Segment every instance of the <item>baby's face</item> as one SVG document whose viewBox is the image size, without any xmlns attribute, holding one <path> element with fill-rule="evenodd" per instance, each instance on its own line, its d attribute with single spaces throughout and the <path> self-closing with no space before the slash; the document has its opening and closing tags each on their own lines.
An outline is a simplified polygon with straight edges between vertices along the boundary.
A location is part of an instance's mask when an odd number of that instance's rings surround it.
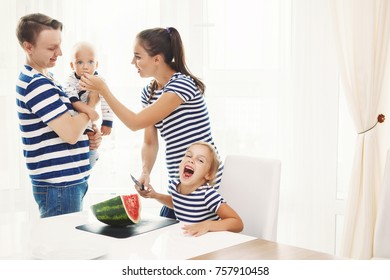
<svg viewBox="0 0 390 280">
<path fill-rule="evenodd" d="M 85 49 L 78 50 L 75 55 L 74 59 L 71 63 L 71 65 L 72 69 L 76 72 L 77 76 L 81 77 L 84 73 L 93 74 L 97 68 L 98 67 L 98 63 L 95 57 L 95 55 L 94 51 L 88 48 L 83 48 Z"/>
</svg>

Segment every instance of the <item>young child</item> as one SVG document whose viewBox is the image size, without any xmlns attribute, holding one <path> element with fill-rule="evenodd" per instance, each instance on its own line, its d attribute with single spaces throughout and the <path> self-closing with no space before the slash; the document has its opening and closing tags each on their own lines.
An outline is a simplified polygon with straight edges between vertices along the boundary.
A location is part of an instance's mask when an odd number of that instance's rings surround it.
<svg viewBox="0 0 390 280">
<path fill-rule="evenodd" d="M 140 195 L 146 198 L 153 198 L 168 207 L 174 210 L 176 216 L 180 221 L 190 223 L 183 226 L 184 232 L 186 234 L 198 236 L 210 231 L 226 231 L 240 232 L 243 228 L 243 222 L 237 213 L 226 203 L 222 197 L 212 186 L 214 180 L 219 166 L 219 159 L 213 147 L 209 144 L 205 142 L 197 142 L 189 146 L 180 164 L 179 168 L 180 176 L 178 180 L 170 180 L 169 189 L 170 195 L 162 194 L 155 191 L 150 185 L 145 186 L 145 190 L 141 191 L 139 187 L 134 186 Z"/>
<path fill-rule="evenodd" d="M 98 61 L 96 57 L 96 52 L 94 48 L 90 43 L 84 42 L 79 42 L 73 47 L 71 60 L 70 64 L 72 71 L 67 78 L 65 82 L 64 90 L 67 94 L 74 108 L 78 112 L 82 112 L 88 115 L 92 120 L 92 117 L 96 118 L 97 112 L 92 107 L 88 106 L 89 102 L 96 98 L 100 99 L 102 115 L 102 120 L 101 131 L 102 135 L 110 135 L 113 123 L 113 112 L 103 97 L 95 93 L 91 94 L 89 91 L 81 90 L 79 84 L 80 78 L 86 73 L 93 75 L 98 75 L 96 70 L 98 66 Z M 97 154 L 97 150 L 90 150 L 90 162 L 92 167 L 98 159 L 99 155 Z M 88 130 L 92 130 L 92 121 L 87 129 Z"/>
</svg>

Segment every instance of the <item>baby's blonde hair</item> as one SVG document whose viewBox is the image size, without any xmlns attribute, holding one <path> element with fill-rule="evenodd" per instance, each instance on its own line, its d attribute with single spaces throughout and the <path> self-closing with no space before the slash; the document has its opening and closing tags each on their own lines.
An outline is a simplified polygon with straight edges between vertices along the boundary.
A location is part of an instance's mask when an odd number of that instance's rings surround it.
<svg viewBox="0 0 390 280">
<path fill-rule="evenodd" d="M 81 42 L 77 42 L 72 48 L 71 55 L 71 60 L 74 60 L 77 53 L 78 52 L 82 49 L 87 48 L 93 51 L 95 58 L 97 55 L 96 49 L 93 44 L 86 41 L 79 41 Z"/>
<path fill-rule="evenodd" d="M 186 149 L 188 150 L 191 146 L 198 145 L 202 145 L 208 147 L 208 148 L 212 155 L 212 159 L 210 167 L 210 176 L 209 185 L 214 185 L 218 169 L 219 169 L 220 162 L 219 157 L 214 146 L 209 143 L 203 141 L 200 141 L 193 143 Z"/>
</svg>

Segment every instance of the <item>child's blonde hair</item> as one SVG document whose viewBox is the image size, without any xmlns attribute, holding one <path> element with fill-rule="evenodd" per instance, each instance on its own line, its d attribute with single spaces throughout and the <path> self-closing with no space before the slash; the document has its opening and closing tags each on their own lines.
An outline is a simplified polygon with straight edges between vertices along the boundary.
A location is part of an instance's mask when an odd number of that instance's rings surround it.
<svg viewBox="0 0 390 280">
<path fill-rule="evenodd" d="M 76 55 L 80 50 L 87 49 L 91 50 L 94 54 L 95 57 L 97 57 L 97 54 L 95 46 L 91 43 L 86 41 L 80 41 L 73 45 L 72 49 L 71 50 L 71 60 L 74 60 L 76 56 Z"/>
<path fill-rule="evenodd" d="M 188 150 L 191 146 L 198 145 L 202 145 L 208 147 L 208 148 L 212 155 L 212 159 L 210 167 L 210 180 L 208 181 L 209 185 L 214 185 L 218 169 L 219 169 L 220 162 L 219 157 L 214 147 L 209 143 L 203 141 L 199 141 L 194 143 L 193 143 L 186 149 Z"/>
</svg>

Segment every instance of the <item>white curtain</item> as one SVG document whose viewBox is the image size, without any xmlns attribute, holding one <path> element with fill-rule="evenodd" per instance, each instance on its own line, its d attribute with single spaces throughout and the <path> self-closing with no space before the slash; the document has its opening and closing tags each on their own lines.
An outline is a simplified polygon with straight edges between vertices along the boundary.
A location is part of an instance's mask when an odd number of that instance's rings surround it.
<svg viewBox="0 0 390 280">
<path fill-rule="evenodd" d="M 372 257 L 374 229 L 377 210 L 379 189 L 381 185 L 381 171 L 380 156 L 381 152 L 378 134 L 379 125 L 365 133 L 360 133 L 375 125 L 377 121 L 379 102 L 381 98 L 387 55 L 389 47 L 390 25 L 390 1 L 384 0 L 333 0 L 331 5 L 334 18 L 337 41 L 341 75 L 349 108 L 357 133 L 356 149 L 346 208 L 342 241 L 340 254 L 353 259 L 368 259 Z"/>
</svg>

